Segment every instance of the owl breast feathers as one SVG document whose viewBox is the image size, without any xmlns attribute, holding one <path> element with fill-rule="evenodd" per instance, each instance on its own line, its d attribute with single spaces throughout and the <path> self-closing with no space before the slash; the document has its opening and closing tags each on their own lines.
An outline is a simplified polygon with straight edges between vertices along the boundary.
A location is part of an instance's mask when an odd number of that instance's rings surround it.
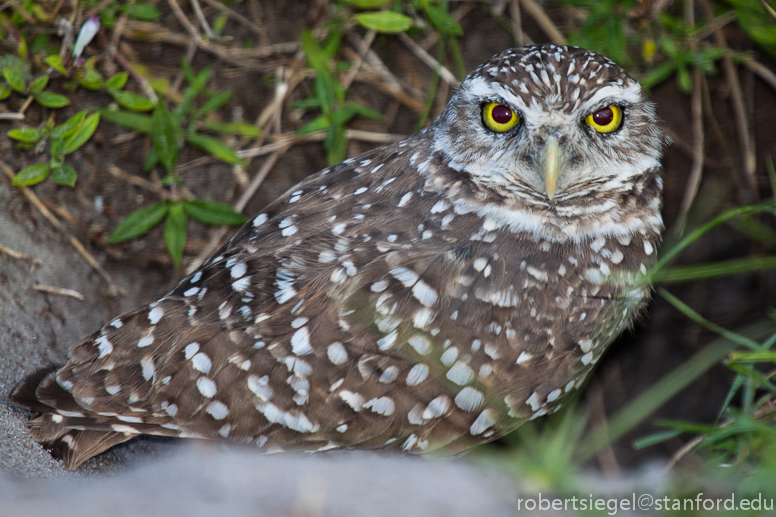
<svg viewBox="0 0 776 517">
<path fill-rule="evenodd" d="M 664 142 L 653 109 L 634 80 L 604 56 L 575 47 L 535 46 L 507 50 L 470 73 L 437 121 L 406 140 L 371 151 L 309 177 L 253 218 L 210 260 L 160 300 L 119 317 L 71 348 L 66 365 L 30 376 L 12 395 L 13 402 L 37 413 L 30 423 L 32 435 L 73 468 L 111 446 L 141 434 L 217 439 L 253 444 L 269 450 L 396 447 L 406 451 L 461 450 L 504 434 L 525 421 L 557 410 L 581 383 L 612 340 L 629 325 L 649 295 L 641 277 L 653 261 L 662 228 L 660 158 Z"/>
</svg>

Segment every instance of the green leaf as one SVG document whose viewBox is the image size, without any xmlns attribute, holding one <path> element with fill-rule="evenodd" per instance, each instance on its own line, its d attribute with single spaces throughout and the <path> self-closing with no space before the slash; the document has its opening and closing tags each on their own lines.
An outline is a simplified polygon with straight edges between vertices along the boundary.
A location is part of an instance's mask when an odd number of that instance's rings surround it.
<svg viewBox="0 0 776 517">
<path fill-rule="evenodd" d="M 100 113 L 94 113 L 86 118 L 79 126 L 77 130 L 67 141 L 62 149 L 62 154 L 65 155 L 73 152 L 85 144 L 91 137 L 95 131 L 100 121 Z"/>
<path fill-rule="evenodd" d="M 321 103 L 319 99 L 313 97 L 311 98 L 291 102 L 291 107 L 295 109 L 304 109 L 302 110 L 317 108 L 321 108 Z"/>
<path fill-rule="evenodd" d="M 637 439 L 633 443 L 633 447 L 638 450 L 660 443 L 679 436 L 683 431 L 673 430 L 671 431 L 665 431 Z"/>
<path fill-rule="evenodd" d="M 331 122 L 333 126 L 343 126 L 351 119 L 356 115 L 357 111 L 353 106 L 345 106 L 344 108 L 338 109 L 331 113 Z"/>
<path fill-rule="evenodd" d="M 101 109 L 99 112 L 102 118 L 112 123 L 124 126 L 132 130 L 148 134 L 151 133 L 152 125 L 152 116 L 115 109 Z"/>
<path fill-rule="evenodd" d="M 186 228 L 187 222 L 187 217 L 182 203 L 175 203 L 170 205 L 164 229 L 164 240 L 174 264 L 178 266 L 181 261 L 187 236 Z"/>
<path fill-rule="evenodd" d="M 80 126 L 86 115 L 87 111 L 83 110 L 75 114 L 62 124 L 54 127 L 50 132 L 50 136 L 55 139 L 66 138 L 70 137 Z"/>
<path fill-rule="evenodd" d="M 143 235 L 160 222 L 168 212 L 169 206 L 167 203 L 157 203 L 138 210 L 132 213 L 120 223 L 112 233 L 108 240 L 108 244 L 113 244 L 136 238 Z"/>
<path fill-rule="evenodd" d="M 53 168 L 51 172 L 52 179 L 55 183 L 72 187 L 75 185 L 77 175 L 75 170 L 70 166 L 64 163 L 63 165 Z"/>
<path fill-rule="evenodd" d="M 215 157 L 229 164 L 248 165 L 246 161 L 240 157 L 234 149 L 225 143 L 217 139 L 195 133 L 187 135 L 188 142 L 200 148 Z"/>
<path fill-rule="evenodd" d="M 186 59 L 181 59 L 181 67 L 185 78 L 188 83 L 192 83 L 195 79 L 194 73 L 189 63 Z"/>
<path fill-rule="evenodd" d="M 127 81 L 129 76 L 128 72 L 120 72 L 110 77 L 105 83 L 105 87 L 110 90 L 119 90 L 123 89 Z"/>
<path fill-rule="evenodd" d="M 223 134 L 234 135 L 238 135 L 246 137 L 258 137 L 261 133 L 260 129 L 251 124 L 245 123 L 227 123 L 212 121 L 205 121 L 204 125 L 206 129 Z"/>
<path fill-rule="evenodd" d="M 150 171 L 152 168 L 159 164 L 159 158 L 157 152 L 152 146 L 149 151 L 145 161 L 143 170 L 146 172 Z M 162 181 L 164 183 L 166 178 L 174 174 L 175 173 L 169 173 Z"/>
<path fill-rule="evenodd" d="M 346 102 L 346 106 L 355 110 L 355 113 L 364 117 L 371 120 L 381 120 L 383 117 L 381 113 L 366 106 L 353 102 Z"/>
<path fill-rule="evenodd" d="M 152 116 L 151 138 L 155 150 L 161 163 L 168 172 L 172 172 L 175 168 L 178 156 L 178 144 L 176 132 L 177 130 L 170 114 L 163 100 L 160 99 Z"/>
<path fill-rule="evenodd" d="M 305 124 L 296 130 L 296 134 L 302 135 L 309 134 L 325 130 L 332 126 L 331 117 L 327 115 L 322 115 Z"/>
<path fill-rule="evenodd" d="M 8 136 L 13 139 L 19 141 L 27 143 L 34 143 L 40 140 L 43 135 L 43 131 L 33 128 L 18 128 L 8 132 Z"/>
<path fill-rule="evenodd" d="M 347 149 L 347 141 L 343 127 L 333 127 L 328 132 L 327 137 L 324 141 L 325 146 L 328 151 L 327 156 L 328 165 L 332 166 L 344 160 Z"/>
<path fill-rule="evenodd" d="M 344 98 L 344 91 L 341 85 L 334 76 L 329 65 L 329 57 L 320 46 L 316 38 L 309 30 L 304 30 L 302 36 L 302 46 L 309 65 L 316 73 L 316 79 L 314 83 L 314 92 L 321 105 L 321 110 L 325 113 L 330 113 L 335 104 L 341 102 Z"/>
<path fill-rule="evenodd" d="M 28 89 L 32 92 L 39 92 L 43 90 L 47 85 L 49 80 L 49 76 L 44 74 L 40 76 L 31 82 Z"/>
<path fill-rule="evenodd" d="M 85 67 L 76 75 L 77 82 L 82 86 L 88 89 L 95 90 L 99 89 L 104 85 L 104 80 L 101 74 L 91 66 Z"/>
<path fill-rule="evenodd" d="M 217 16 L 212 25 L 212 29 L 213 33 L 217 35 L 221 35 L 225 28 L 227 22 L 229 18 L 229 13 L 224 12 Z"/>
<path fill-rule="evenodd" d="M 12 66 L 3 67 L 3 76 L 8 83 L 12 88 L 18 92 L 22 92 L 26 89 L 24 83 L 24 79 L 22 79 L 22 75 L 21 71 L 18 67 Z"/>
<path fill-rule="evenodd" d="M 46 107 L 53 108 L 60 108 L 71 104 L 68 98 L 62 95 L 43 91 L 45 92 L 37 92 L 33 93 L 35 100 L 40 104 Z"/>
<path fill-rule="evenodd" d="M 413 24 L 412 19 L 404 14 L 391 11 L 381 11 L 377 12 L 362 13 L 354 15 L 355 20 L 366 28 L 372 30 L 384 33 L 392 33 L 403 32 L 409 29 Z"/>
<path fill-rule="evenodd" d="M 178 125 L 185 114 L 189 113 L 192 107 L 195 98 L 204 88 L 207 82 L 210 78 L 212 74 L 212 69 L 206 68 L 197 75 L 191 78 L 189 87 L 183 92 L 183 100 L 172 112 L 172 116 Z M 193 73 L 189 67 L 189 71 L 192 75 Z"/>
<path fill-rule="evenodd" d="M 26 90 L 25 84 L 20 67 L 12 66 L 7 66 L 2 68 L 3 75 L 10 87 L 17 91 L 22 92 Z"/>
<path fill-rule="evenodd" d="M 66 140 L 65 138 L 51 138 L 50 153 L 52 160 L 56 159 L 62 161 L 64 156 L 62 153 L 62 150 L 65 144 Z"/>
<path fill-rule="evenodd" d="M 776 351 L 759 351 L 755 352 L 741 351 L 732 351 L 729 356 L 729 361 L 750 362 L 776 362 Z"/>
<path fill-rule="evenodd" d="M 235 226 L 244 224 L 248 219 L 247 217 L 233 209 L 230 205 L 213 201 L 201 199 L 185 202 L 184 207 L 187 214 L 192 217 L 204 223 L 216 226 Z"/>
<path fill-rule="evenodd" d="M 12 91 L 12 90 L 8 85 L 7 83 L 3 82 L 4 83 L 0 83 L 0 100 L 4 100 L 9 97 Z"/>
<path fill-rule="evenodd" d="M 203 106 L 197 110 L 197 116 L 203 115 L 217 109 L 221 107 L 229 101 L 232 95 L 232 91 L 224 91 L 211 96 L 207 102 Z"/>
<path fill-rule="evenodd" d="M 359 8 L 365 9 L 381 7 L 389 3 L 390 0 L 345 0 L 346 2 Z"/>
<path fill-rule="evenodd" d="M 108 89 L 109 94 L 113 96 L 113 97 L 121 106 L 134 111 L 148 111 L 154 108 L 153 102 L 147 98 L 129 91 Z"/>
<path fill-rule="evenodd" d="M 137 2 L 133 4 L 126 4 L 122 5 L 120 10 L 126 14 L 131 18 L 142 21 L 154 22 L 159 20 L 161 16 L 161 12 L 158 7 L 146 2 Z"/>
<path fill-rule="evenodd" d="M 14 178 L 12 182 L 12 186 L 27 186 L 39 183 L 47 177 L 50 171 L 50 165 L 47 163 L 43 163 L 39 164 L 35 164 L 22 169 Z"/>
<path fill-rule="evenodd" d="M 52 67 L 62 74 L 67 76 L 67 71 L 64 66 L 64 63 L 61 57 L 57 55 L 49 55 L 43 60 L 46 64 Z"/>
<path fill-rule="evenodd" d="M 681 62 L 677 69 L 677 83 L 680 89 L 685 93 L 689 94 L 692 89 L 692 79 L 690 74 L 686 67 Z"/>
<path fill-rule="evenodd" d="M 433 26 L 443 33 L 455 36 L 459 36 L 463 35 L 463 31 L 458 21 L 449 14 L 445 9 L 440 6 L 429 4 L 423 6 L 423 8 Z"/>
<path fill-rule="evenodd" d="M 683 267 L 665 268 L 656 273 L 652 277 L 654 283 L 667 283 L 689 281 L 743 273 L 776 268 L 776 257 L 772 256 L 764 257 L 749 257 Z"/>
<path fill-rule="evenodd" d="M 676 61 L 672 60 L 659 65 L 653 69 L 644 77 L 639 81 L 645 89 L 650 89 L 664 81 L 674 73 L 677 65 Z"/>
</svg>

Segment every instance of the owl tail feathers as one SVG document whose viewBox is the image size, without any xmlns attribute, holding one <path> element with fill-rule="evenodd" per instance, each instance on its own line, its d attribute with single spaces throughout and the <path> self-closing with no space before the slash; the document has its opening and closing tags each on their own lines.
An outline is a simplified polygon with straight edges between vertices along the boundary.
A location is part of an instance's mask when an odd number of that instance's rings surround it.
<svg viewBox="0 0 776 517">
<path fill-rule="evenodd" d="M 31 437 L 38 442 L 56 458 L 63 460 L 68 470 L 73 470 L 90 458 L 118 444 L 137 436 L 137 433 L 112 432 L 76 429 L 66 425 L 74 420 L 65 416 L 68 412 L 77 413 L 83 411 L 70 394 L 56 383 L 55 377 L 59 367 L 53 366 L 36 371 L 23 380 L 8 396 L 8 400 L 13 404 L 37 413 L 27 424 Z"/>
</svg>

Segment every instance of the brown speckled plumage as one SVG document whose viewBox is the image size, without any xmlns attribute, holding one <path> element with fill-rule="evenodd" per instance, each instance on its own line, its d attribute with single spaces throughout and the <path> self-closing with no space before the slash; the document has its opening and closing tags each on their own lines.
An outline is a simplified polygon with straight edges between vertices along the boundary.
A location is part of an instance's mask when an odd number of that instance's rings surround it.
<svg viewBox="0 0 776 517">
<path fill-rule="evenodd" d="M 579 48 L 546 46 L 508 50 L 471 73 L 437 122 L 407 140 L 369 152 L 307 178 L 243 227 L 219 253 L 160 300 L 118 318 L 71 348 L 68 364 L 44 377 L 32 377 L 11 397 L 16 403 L 39 413 L 31 423 L 33 435 L 73 467 L 113 445 L 141 433 L 250 442 L 269 450 L 391 446 L 418 453 L 439 447 L 456 451 L 500 436 L 526 420 L 552 412 L 577 388 L 612 340 L 629 324 L 648 298 L 648 287 L 636 283 L 653 261 L 661 229 L 659 159 L 664 142 L 651 108 L 633 79 L 606 58 Z M 537 171 L 537 157 L 550 137 L 558 142 L 568 163 L 551 200 Z M 483 126 L 480 106 L 487 102 L 501 102 L 520 115 L 521 123 L 514 130 L 497 135 Z M 623 107 L 622 128 L 600 135 L 582 123 L 588 114 L 609 104 Z"/>
</svg>

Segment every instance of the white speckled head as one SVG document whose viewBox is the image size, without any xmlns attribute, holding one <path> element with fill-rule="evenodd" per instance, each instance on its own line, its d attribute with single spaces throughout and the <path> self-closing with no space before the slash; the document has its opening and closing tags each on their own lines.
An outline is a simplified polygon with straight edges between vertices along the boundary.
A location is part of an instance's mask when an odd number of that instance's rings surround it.
<svg viewBox="0 0 776 517">
<path fill-rule="evenodd" d="M 479 187 L 492 188 L 503 194 L 521 197 L 530 204 L 545 207 L 563 206 L 564 202 L 589 195 L 591 191 L 616 191 L 629 188 L 635 178 L 647 171 L 656 169 L 666 140 L 658 128 L 653 106 L 645 97 L 639 84 L 615 63 L 603 56 L 581 48 L 546 45 L 524 47 L 505 51 L 473 71 L 465 80 L 434 127 L 434 148 L 451 168 L 470 174 Z M 488 103 L 503 104 L 519 117 L 519 124 L 504 132 L 492 131 L 483 122 L 483 107 Z M 548 191 L 542 171 L 542 154 L 550 141 L 557 143 L 561 166 L 556 192 Z M 586 123 L 587 116 L 611 106 L 621 108 L 623 116 L 621 127 L 608 133 L 600 133 Z"/>
</svg>

